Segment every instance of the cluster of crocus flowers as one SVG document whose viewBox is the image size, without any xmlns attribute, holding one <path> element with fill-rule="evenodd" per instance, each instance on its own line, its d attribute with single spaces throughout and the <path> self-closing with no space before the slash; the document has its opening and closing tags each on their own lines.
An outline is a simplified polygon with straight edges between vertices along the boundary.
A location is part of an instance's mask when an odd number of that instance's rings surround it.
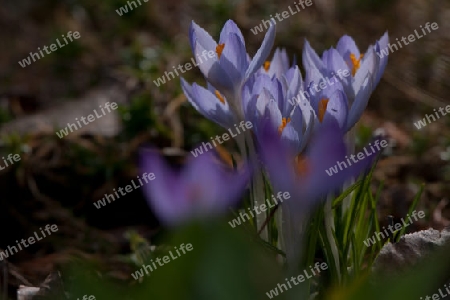
<svg viewBox="0 0 450 300">
<path fill-rule="evenodd" d="M 386 32 L 374 45 L 370 45 L 364 55 L 360 52 L 354 41 L 351 37 L 344 35 L 338 42 L 337 47 L 324 51 L 321 59 L 311 47 L 308 41 L 305 41 L 302 58 L 303 64 L 306 71 L 305 87 L 311 91 L 310 101 L 320 122 L 330 113 L 339 123 L 345 133 L 354 126 L 361 116 L 368 103 L 370 96 L 379 82 L 387 63 L 387 56 L 380 59 L 380 49 L 384 49 L 388 43 L 388 35 Z M 336 78 L 337 83 L 327 87 L 319 92 L 316 92 L 310 87 L 314 84 L 319 85 L 326 80 L 324 78 Z M 339 76 L 339 74 L 344 72 L 348 72 L 350 76 Z"/>
<path fill-rule="evenodd" d="M 331 178 L 324 171 L 343 159 L 348 152 L 343 135 L 353 127 L 360 117 L 388 61 L 375 55 L 389 43 L 387 33 L 362 55 L 351 37 L 343 36 L 335 47 L 325 51 L 320 58 L 306 40 L 302 58 L 303 66 L 306 72 L 304 80 L 295 60 L 291 65 L 285 50 L 276 48 L 271 61 L 267 60 L 273 46 L 275 35 L 275 25 L 269 28 L 259 49 L 252 58 L 246 51 L 244 37 L 235 23 L 230 20 L 223 26 L 218 43 L 202 28 L 193 21 L 189 31 L 189 39 L 196 58 L 204 51 L 215 51 L 215 57 L 198 65 L 207 82 L 207 88 L 181 80 L 182 89 L 191 105 L 205 117 L 225 128 L 231 128 L 234 123 L 241 121 L 250 121 L 253 125 L 253 134 L 257 147 L 258 162 L 262 163 L 262 168 L 249 167 L 253 170 L 264 170 L 267 174 L 273 189 L 277 191 L 290 192 L 292 196 L 288 209 L 294 211 L 300 211 L 310 207 L 325 195 L 342 187 L 345 182 L 357 176 L 369 167 L 374 159 L 368 158 L 362 163 L 345 170 L 338 176 Z M 157 174 L 160 179 L 146 186 L 146 193 L 153 210 L 165 224 L 179 224 L 189 220 L 224 213 L 233 206 L 246 187 L 250 176 L 246 167 L 238 171 L 224 170 L 218 163 L 213 154 L 204 155 L 189 162 L 185 170 L 178 172 L 171 170 L 158 155 L 142 153 L 141 169 Z M 334 78 L 333 84 L 321 85 L 325 78 Z M 350 76 L 337 76 L 346 71 Z M 321 86 L 319 90 L 312 86 Z"/>
</svg>

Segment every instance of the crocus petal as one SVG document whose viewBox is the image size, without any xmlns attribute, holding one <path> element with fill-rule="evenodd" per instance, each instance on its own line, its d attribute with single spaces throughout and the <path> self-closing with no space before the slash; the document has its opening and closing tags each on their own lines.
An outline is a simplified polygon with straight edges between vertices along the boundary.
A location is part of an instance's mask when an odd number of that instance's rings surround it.
<svg viewBox="0 0 450 300">
<path fill-rule="evenodd" d="M 281 142 L 277 131 L 274 130 L 269 124 L 265 124 L 261 129 L 257 140 L 259 141 L 259 151 L 266 170 L 274 189 L 278 191 L 285 191 L 290 192 L 292 196 L 296 185 L 296 180 L 290 160 L 295 155 L 290 147 L 285 143 Z"/>
<path fill-rule="evenodd" d="M 259 95 L 256 101 L 256 106 L 255 104 L 256 110 L 256 112 L 258 117 L 262 117 L 264 116 L 266 107 L 273 98 L 272 93 L 271 95 L 270 91 L 265 88 L 263 88 L 263 90 Z"/>
<path fill-rule="evenodd" d="M 330 118 L 332 118 L 338 122 L 340 128 L 346 129 L 345 128 L 347 121 L 348 109 L 347 98 L 344 92 L 340 90 L 336 90 L 329 100 L 324 117 L 322 124 L 323 123 L 328 123 Z"/>
<path fill-rule="evenodd" d="M 303 65 L 306 70 L 313 68 L 316 69 L 321 72 L 324 68 L 323 62 L 311 46 L 309 42 L 305 39 L 302 58 Z"/>
<path fill-rule="evenodd" d="M 249 176 L 249 170 L 245 164 L 238 172 L 234 172 L 227 170 L 216 161 L 212 152 L 207 152 L 196 158 L 192 158 L 188 163 L 181 176 L 184 180 L 184 185 L 189 187 L 188 204 L 192 207 L 195 212 L 195 216 L 199 218 L 212 215 L 217 215 L 226 211 L 230 206 L 234 206 L 239 199 L 238 198 L 242 193 L 248 182 Z M 231 185 L 233 189 L 228 188 Z"/>
<path fill-rule="evenodd" d="M 347 71 L 349 75 L 351 74 L 351 71 L 347 64 L 339 52 L 335 49 L 331 48 L 323 53 L 323 61 L 329 71 L 327 75 L 329 77 L 335 76 L 340 79 L 344 87 L 345 91 L 347 95 L 351 95 L 352 93 L 351 80 L 351 76 L 345 76 L 344 75 L 344 71 Z"/>
<path fill-rule="evenodd" d="M 363 112 L 367 106 L 369 99 L 373 89 L 371 80 L 370 79 L 372 75 L 368 74 L 362 83 L 358 84 L 360 85 L 358 93 L 355 98 L 354 102 L 351 106 L 349 114 L 347 120 L 346 129 L 349 130 L 353 127 L 360 118 Z"/>
<path fill-rule="evenodd" d="M 182 88 L 188 100 L 195 109 L 205 117 L 215 122 L 226 129 L 232 127 L 236 120 L 235 116 L 231 111 L 227 102 L 221 103 L 219 99 L 213 94 L 209 90 L 199 86 L 195 83 L 191 86 L 181 77 L 181 82 Z"/>
<path fill-rule="evenodd" d="M 358 59 L 360 56 L 360 52 L 354 40 L 350 36 L 346 35 L 343 35 L 338 42 L 336 49 L 341 55 L 347 63 L 350 63 L 350 54 L 354 54 Z"/>
<path fill-rule="evenodd" d="M 388 61 L 388 55 L 382 55 L 381 51 L 387 48 L 388 47 L 389 39 L 388 32 L 386 32 L 380 39 L 380 40 L 376 42 L 375 49 L 375 50 L 377 54 L 377 59 L 378 71 L 376 75 L 375 82 L 376 86 L 379 82 L 383 74 Z M 389 51 L 386 52 L 389 54 Z"/>
<path fill-rule="evenodd" d="M 289 59 L 288 57 L 285 49 L 281 49 L 277 48 L 270 63 L 270 66 L 268 72 L 270 75 L 274 75 L 278 78 L 282 76 L 289 68 Z"/>
<path fill-rule="evenodd" d="M 200 63 L 198 59 L 197 60 L 198 66 L 200 70 L 207 80 L 216 87 L 222 90 L 231 90 L 234 88 L 233 83 L 229 75 L 225 71 L 220 64 L 217 58 L 208 58 L 209 59 L 204 60 Z M 205 51 L 212 50 L 203 47 L 200 43 L 196 42 L 195 41 L 194 45 L 196 57 L 200 56 Z"/>
<path fill-rule="evenodd" d="M 280 127 L 282 123 L 282 116 L 277 104 L 274 100 L 270 100 L 268 104 L 266 106 L 264 116 L 264 120 L 270 124 L 274 130 Z"/>
<path fill-rule="evenodd" d="M 377 70 L 374 51 L 372 47 L 369 47 L 364 59 L 361 63 L 361 67 L 359 69 L 356 73 L 352 84 L 354 92 L 355 92 L 355 97 L 359 92 L 368 74 L 371 74 L 370 80 L 373 82 L 376 80 L 373 77 L 373 76 Z M 372 86 L 373 88 L 373 83 Z"/>
<path fill-rule="evenodd" d="M 293 110 L 289 116 L 290 120 L 291 120 L 289 124 L 287 124 L 291 126 L 300 134 L 298 134 L 300 139 L 301 138 L 303 134 L 304 128 L 304 119 L 302 110 L 300 106 L 301 105 L 296 105 L 293 109 Z"/>
<path fill-rule="evenodd" d="M 339 169 L 337 174 L 330 176 L 327 171 L 332 167 L 337 168 L 337 162 L 347 162 L 347 152 L 343 137 L 343 133 L 336 124 L 329 123 L 320 130 L 312 139 L 307 155 L 309 162 L 311 171 L 302 183 L 303 192 L 305 199 L 318 199 L 325 196 L 329 193 L 342 188 L 343 184 L 349 180 L 358 176 L 363 172 L 368 171 L 374 161 L 377 153 L 371 153 L 362 160 L 347 166 L 347 168 Z"/>
<path fill-rule="evenodd" d="M 192 50 L 195 54 L 196 51 L 195 46 L 196 43 L 202 46 L 202 48 L 207 50 L 208 51 L 212 50 L 215 51 L 217 44 L 215 41 L 208 32 L 198 25 L 193 21 L 192 20 L 191 25 L 189 31 L 189 37 L 192 49 Z"/>
<path fill-rule="evenodd" d="M 284 129 L 283 130 L 281 136 L 281 140 L 284 144 L 285 142 L 289 148 L 293 150 L 290 150 L 295 153 L 296 152 L 300 152 L 301 140 L 300 142 L 299 131 L 295 130 L 291 123 L 288 123 Z"/>
<path fill-rule="evenodd" d="M 166 224 L 172 224 L 177 222 L 182 218 L 185 207 L 183 206 L 184 198 L 184 188 L 180 183 L 179 177 L 169 167 L 155 150 L 146 149 L 140 151 L 140 170 L 144 173 L 146 172 L 155 174 L 155 179 L 143 186 L 143 191 L 150 206 L 161 221 Z M 176 185 L 176 189 L 172 188 Z"/>
<path fill-rule="evenodd" d="M 223 50 L 222 54 L 220 58 L 220 64 L 225 72 L 231 79 L 233 86 L 238 86 L 241 81 L 246 70 L 247 70 L 248 64 L 246 56 L 246 50 L 241 38 L 235 33 L 230 33 L 227 38 L 225 42 L 225 46 Z"/>
<path fill-rule="evenodd" d="M 272 48 L 275 38 L 276 29 L 275 25 L 271 25 L 268 30 L 265 36 L 261 46 L 253 58 L 245 74 L 245 79 L 249 78 L 252 75 L 261 67 L 263 63 L 267 58 Z"/>
<path fill-rule="evenodd" d="M 288 85 L 288 87 L 286 97 L 288 102 L 287 102 L 285 107 L 283 111 L 282 112 L 284 116 L 292 111 L 293 104 L 294 106 L 297 101 L 296 100 L 296 99 L 301 91 L 303 86 L 303 82 L 301 74 L 299 69 L 297 65 L 287 71 L 285 76 L 284 77 Z"/>
<path fill-rule="evenodd" d="M 235 34 L 238 36 L 245 48 L 245 41 L 241 31 L 237 25 L 233 20 L 228 20 L 224 25 L 220 34 L 219 44 L 223 44 L 224 43 L 226 44 L 227 39 L 230 34 Z"/>
</svg>

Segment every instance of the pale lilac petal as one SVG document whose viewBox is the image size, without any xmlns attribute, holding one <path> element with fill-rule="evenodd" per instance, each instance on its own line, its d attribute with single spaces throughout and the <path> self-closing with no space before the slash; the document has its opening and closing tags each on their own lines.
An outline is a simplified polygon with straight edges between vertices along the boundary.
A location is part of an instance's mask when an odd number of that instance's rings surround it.
<svg viewBox="0 0 450 300">
<path fill-rule="evenodd" d="M 225 71 L 220 64 L 217 58 L 209 58 L 203 61 L 200 64 L 197 58 L 198 67 L 203 74 L 207 79 L 212 84 L 217 88 L 225 90 L 233 88 L 233 84 L 231 79 L 229 75 Z M 208 49 L 204 48 L 201 44 L 196 42 L 194 46 L 195 48 L 194 53 L 203 53 L 203 51 L 208 51 Z"/>
<path fill-rule="evenodd" d="M 243 44 L 241 39 L 234 33 L 230 33 L 227 38 L 225 42 L 225 46 L 223 50 L 222 54 L 220 58 L 220 63 L 223 69 L 229 76 L 234 86 L 237 86 L 242 80 L 245 72 L 248 66 L 247 62 L 245 45 Z"/>
<path fill-rule="evenodd" d="M 194 53 L 195 54 L 199 54 L 194 50 L 196 50 L 195 45 L 196 43 L 201 45 L 203 49 L 205 49 L 208 51 L 212 50 L 215 51 L 217 44 L 215 41 L 208 32 L 198 25 L 193 21 L 192 20 L 189 32 L 189 37 L 192 49 Z"/>
<path fill-rule="evenodd" d="M 267 121 L 274 130 L 278 128 L 282 123 L 282 116 L 277 103 L 273 100 L 272 100 L 267 104 L 264 115 L 265 122 Z"/>
<path fill-rule="evenodd" d="M 375 49 L 375 50 L 377 54 L 377 59 L 378 71 L 376 75 L 375 84 L 377 86 L 383 74 L 388 61 L 388 54 L 387 56 L 380 54 L 382 53 L 380 52 L 388 47 L 389 39 L 388 32 L 386 32 L 380 39 L 380 40 L 376 42 Z"/>
<path fill-rule="evenodd" d="M 300 147 L 301 143 L 299 133 L 297 130 L 295 130 L 291 123 L 288 123 L 284 129 L 283 130 L 281 136 L 281 141 L 287 145 L 291 150 L 292 148 L 292 152 L 300 152 Z"/>
<path fill-rule="evenodd" d="M 256 72 L 262 65 L 269 55 L 273 45 L 275 38 L 276 29 L 275 25 L 271 25 L 268 30 L 265 36 L 261 46 L 253 58 L 245 74 L 245 78 L 247 79 L 248 78 Z"/>
<path fill-rule="evenodd" d="M 373 89 L 371 79 L 372 75 L 369 73 L 361 84 L 357 95 L 356 95 L 354 103 L 351 106 L 346 125 L 346 130 L 350 130 L 357 122 L 360 118 L 363 112 L 367 106 L 369 99 Z"/>
<path fill-rule="evenodd" d="M 324 66 L 322 61 L 315 51 L 311 46 L 309 42 L 305 39 L 302 58 L 303 65 L 305 69 L 306 70 L 314 68 L 321 72 L 323 69 L 324 71 Z"/>
<path fill-rule="evenodd" d="M 345 128 L 347 121 L 348 110 L 348 106 L 347 99 L 345 93 L 341 90 L 336 90 L 330 98 L 327 107 L 323 120 L 323 124 L 329 122 L 329 119 L 332 118 L 338 122 L 340 128 Z"/>
<path fill-rule="evenodd" d="M 237 25 L 233 20 L 228 20 L 224 25 L 220 34 L 219 44 L 227 43 L 228 38 L 230 34 L 236 34 L 244 46 L 245 49 L 245 41 L 241 31 Z"/>
<path fill-rule="evenodd" d="M 184 92 L 188 100 L 195 109 L 205 117 L 215 122 L 226 129 L 233 125 L 236 119 L 231 111 L 227 102 L 225 104 L 221 103 L 219 99 L 213 94 L 209 90 L 199 86 L 195 83 L 191 86 L 181 77 L 181 85 Z"/>
<path fill-rule="evenodd" d="M 268 72 L 270 75 L 274 75 L 278 78 L 282 76 L 289 68 L 289 58 L 288 58 L 286 50 L 284 49 L 277 48 L 273 56 Z"/>
<path fill-rule="evenodd" d="M 343 35 L 338 42 L 336 49 L 347 63 L 351 62 L 350 58 L 350 54 L 354 54 L 356 58 L 360 58 L 360 52 L 354 40 L 350 36 L 346 35 Z"/>
</svg>

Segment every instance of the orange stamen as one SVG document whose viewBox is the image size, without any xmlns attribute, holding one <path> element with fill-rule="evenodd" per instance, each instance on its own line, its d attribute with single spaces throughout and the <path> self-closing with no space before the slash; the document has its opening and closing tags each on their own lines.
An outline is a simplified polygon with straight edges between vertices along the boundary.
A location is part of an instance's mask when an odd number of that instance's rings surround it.
<svg viewBox="0 0 450 300">
<path fill-rule="evenodd" d="M 290 118 L 282 118 L 282 120 L 281 124 L 278 128 L 278 132 L 280 135 L 286 126 L 291 120 Z"/>
<path fill-rule="evenodd" d="M 327 109 L 327 104 L 328 106 L 329 99 L 323 98 L 325 99 L 321 99 L 319 103 L 318 114 L 319 121 L 322 122 Z"/>
<path fill-rule="evenodd" d="M 359 59 L 356 59 L 356 57 L 352 52 L 350 55 L 351 62 L 353 66 L 352 67 L 352 76 L 354 77 L 356 73 L 356 72 L 360 67 L 361 59 L 363 58 L 364 54 L 360 54 L 360 55 Z"/>
<path fill-rule="evenodd" d="M 223 96 L 222 96 L 218 90 L 215 90 L 215 94 L 218 99 L 219 99 L 222 104 L 225 104 L 225 100 Z"/>
<path fill-rule="evenodd" d="M 307 158 L 299 154 L 295 159 L 295 168 L 296 174 L 300 176 L 304 176 L 308 174 L 306 173 L 309 173 L 310 169 L 310 165 Z"/>
<path fill-rule="evenodd" d="M 225 46 L 225 43 L 221 44 L 218 44 L 216 47 L 216 53 L 217 53 L 219 60 L 222 53 Z"/>
<path fill-rule="evenodd" d="M 266 72 L 268 72 L 270 67 L 271 63 L 270 61 L 265 61 L 263 66 Z"/>
</svg>

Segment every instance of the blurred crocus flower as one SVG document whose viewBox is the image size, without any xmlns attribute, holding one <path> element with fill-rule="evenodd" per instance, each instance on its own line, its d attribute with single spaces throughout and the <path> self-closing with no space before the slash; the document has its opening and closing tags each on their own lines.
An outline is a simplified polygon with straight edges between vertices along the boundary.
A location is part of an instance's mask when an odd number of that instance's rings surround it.
<svg viewBox="0 0 450 300">
<path fill-rule="evenodd" d="M 381 57 L 380 51 L 386 47 L 388 43 L 388 35 L 387 31 L 374 45 L 370 45 L 364 55 L 360 52 L 354 41 L 350 36 L 344 35 L 339 41 L 336 48 L 331 48 L 323 53 L 322 58 L 312 49 L 308 41 L 305 41 L 302 58 L 303 64 L 307 72 L 307 79 L 305 83 L 308 88 L 311 84 L 320 86 L 321 82 L 324 82 L 337 79 L 341 82 L 348 100 L 348 116 L 345 124 L 343 128 L 346 131 L 350 130 L 358 121 L 366 107 L 371 94 L 379 82 L 387 63 L 387 56 Z"/>
<path fill-rule="evenodd" d="M 242 33 L 234 21 L 228 20 L 221 31 L 220 38 L 218 43 L 212 38 L 210 34 L 194 22 L 191 24 L 189 36 L 191 46 L 197 60 L 202 54 L 214 51 L 216 55 L 199 64 L 199 68 L 207 80 L 217 91 L 213 91 L 219 99 L 228 102 L 229 108 L 238 118 L 242 117 L 242 105 L 240 95 L 242 86 L 245 81 L 258 71 L 270 53 L 275 37 L 275 25 L 270 27 L 265 36 L 260 48 L 251 60 L 246 51 L 245 42 Z M 194 106 L 200 107 L 204 104 L 195 98 L 190 100 L 198 102 Z"/>
<path fill-rule="evenodd" d="M 303 209 L 311 206 L 329 193 L 341 188 L 349 179 L 355 178 L 362 172 L 369 169 L 374 160 L 376 153 L 372 153 L 366 156 L 365 159 L 349 166 L 339 172 L 338 176 L 329 176 L 326 171 L 335 166 L 337 162 L 346 161 L 347 150 L 342 131 L 339 126 L 334 120 L 330 120 L 322 125 L 319 130 L 314 133 L 309 144 L 303 153 L 292 152 L 291 149 L 281 142 L 279 136 L 269 126 L 265 127 L 263 134 L 260 138 L 263 142 L 260 149 L 263 161 L 269 176 L 270 180 L 277 191 L 286 191 L 290 192 L 294 199 L 291 204 L 295 207 Z"/>
<path fill-rule="evenodd" d="M 160 221 L 167 226 L 176 226 L 189 221 L 214 217 L 226 213 L 230 207 L 235 205 L 249 182 L 250 173 L 247 167 L 242 167 L 240 171 L 233 172 L 220 166 L 212 153 L 206 153 L 188 162 L 182 171 L 176 171 L 166 164 L 162 157 L 154 151 L 142 150 L 140 166 L 141 171 L 151 171 L 159 180 L 152 181 L 144 186 L 144 192 L 149 204 Z"/>
<path fill-rule="evenodd" d="M 343 133 L 337 122 L 332 119 L 328 122 L 324 122 L 313 135 L 308 146 L 302 154 L 295 153 L 281 141 L 277 133 L 269 126 L 265 127 L 261 138 L 260 151 L 263 163 L 275 192 L 288 192 L 291 196 L 289 201 L 284 201 L 281 206 L 282 214 L 281 223 L 282 227 L 281 248 L 285 251 L 288 263 L 296 265 L 302 250 L 302 240 L 305 227 L 313 210 L 325 199 L 327 194 L 340 190 L 345 182 L 356 177 L 364 171 L 369 169 L 374 160 L 375 154 L 368 155 L 365 159 L 342 170 L 335 176 L 330 176 L 327 171 L 337 163 L 346 159 L 347 150 L 343 138 Z"/>
</svg>

